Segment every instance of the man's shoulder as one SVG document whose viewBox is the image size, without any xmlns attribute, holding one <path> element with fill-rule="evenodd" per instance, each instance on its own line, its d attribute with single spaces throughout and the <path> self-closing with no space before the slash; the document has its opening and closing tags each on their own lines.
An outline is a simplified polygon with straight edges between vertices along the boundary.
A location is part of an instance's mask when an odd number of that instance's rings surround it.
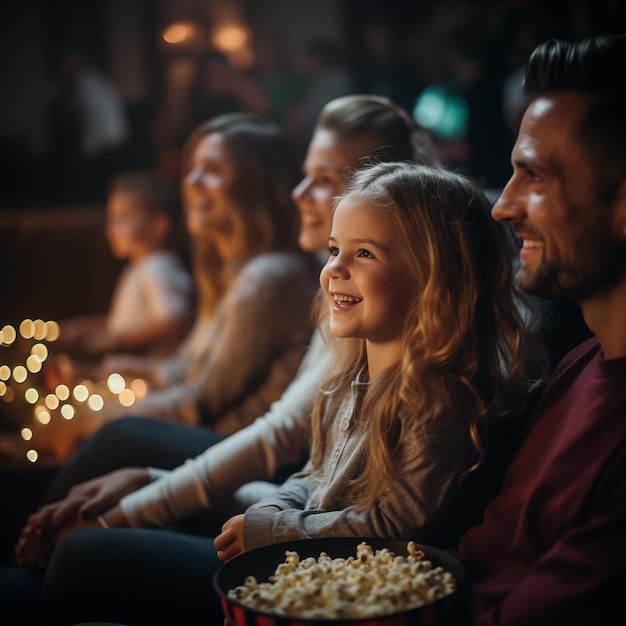
<svg viewBox="0 0 626 626">
<path fill-rule="evenodd" d="M 580 362 L 588 362 L 601 352 L 601 347 L 598 338 L 594 336 L 583 341 L 578 345 L 569 351 L 562 359 L 555 369 L 553 375 L 554 376 Z"/>
</svg>

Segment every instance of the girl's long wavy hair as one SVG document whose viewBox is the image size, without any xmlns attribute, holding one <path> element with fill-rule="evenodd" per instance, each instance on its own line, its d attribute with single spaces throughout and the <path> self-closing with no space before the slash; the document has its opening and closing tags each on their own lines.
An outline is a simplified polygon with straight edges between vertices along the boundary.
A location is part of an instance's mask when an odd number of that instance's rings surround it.
<svg viewBox="0 0 626 626">
<path fill-rule="evenodd" d="M 199 293 L 199 315 L 210 316 L 241 266 L 257 255 L 273 250 L 290 250 L 300 252 L 297 242 L 299 227 L 299 215 L 290 193 L 299 180 L 299 168 L 292 144 L 278 124 L 255 114 L 238 112 L 220 115 L 198 126 L 187 139 L 182 154 L 183 176 L 187 175 L 190 161 L 199 142 L 210 134 L 219 133 L 223 140 L 228 155 L 234 165 L 235 175 L 230 192 L 233 207 L 240 219 L 242 241 L 240 257 L 227 264 L 220 258 L 212 241 L 197 236 L 192 239 L 193 266 Z"/>
<path fill-rule="evenodd" d="M 491 219 L 489 202 L 477 185 L 461 175 L 408 162 L 375 164 L 357 171 L 336 202 L 348 196 L 379 207 L 388 214 L 397 233 L 398 245 L 406 249 L 419 293 L 407 310 L 403 332 L 401 359 L 368 388 L 358 411 L 368 433 L 368 449 L 361 472 L 350 489 L 356 502 L 366 505 L 381 495 L 393 481 L 393 454 L 405 431 L 414 430 L 445 411 L 468 411 L 460 416 L 476 449 L 476 464 L 467 471 L 478 468 L 485 454 L 482 426 L 488 417 L 519 412 L 529 390 L 538 382 L 531 374 L 542 358 L 542 349 L 532 330 L 532 307 L 515 285 L 512 263 L 515 248 L 511 230 Z M 328 332 L 328 307 L 319 299 L 319 328 L 335 351 L 334 367 L 314 407 L 311 460 L 316 468 L 323 463 L 326 426 L 345 394 L 350 393 L 351 383 L 367 365 L 364 339 L 333 339 Z"/>
</svg>

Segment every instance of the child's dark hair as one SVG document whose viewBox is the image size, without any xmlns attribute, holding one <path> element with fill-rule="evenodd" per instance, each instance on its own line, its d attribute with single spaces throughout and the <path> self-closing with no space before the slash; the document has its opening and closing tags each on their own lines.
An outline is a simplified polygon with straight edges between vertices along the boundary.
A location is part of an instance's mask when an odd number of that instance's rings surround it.
<svg viewBox="0 0 626 626">
<path fill-rule="evenodd" d="M 181 211 L 181 204 L 178 184 L 172 181 L 156 170 L 144 169 L 139 169 L 120 173 L 113 178 L 109 185 L 109 194 L 118 193 L 129 193 L 135 196 L 142 206 L 151 213 L 165 213 L 177 221 Z"/>
</svg>

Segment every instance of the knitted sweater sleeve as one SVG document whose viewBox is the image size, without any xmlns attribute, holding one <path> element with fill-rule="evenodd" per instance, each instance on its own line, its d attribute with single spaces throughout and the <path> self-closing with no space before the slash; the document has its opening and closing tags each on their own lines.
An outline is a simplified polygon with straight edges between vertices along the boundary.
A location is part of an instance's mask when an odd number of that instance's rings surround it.
<svg viewBox="0 0 626 626">
<path fill-rule="evenodd" d="M 202 414 L 216 420 L 231 407 L 244 402 L 247 394 L 256 387 L 262 385 L 265 377 L 280 360 L 282 355 L 292 350 L 300 350 L 300 356 L 310 338 L 312 326 L 310 308 L 314 291 L 312 276 L 302 260 L 292 255 L 282 254 L 267 254 L 253 260 L 242 270 L 235 283 L 220 305 L 212 322 L 209 347 L 194 371 L 187 372 L 186 380 L 182 383 L 149 393 L 143 400 L 132 407 L 127 413 L 138 415 L 148 415 L 193 424 L 200 424 Z M 269 402 L 258 414 L 267 409 Z"/>
<path fill-rule="evenodd" d="M 257 480 L 271 480 L 278 468 L 298 462 L 308 453 L 310 416 L 315 395 L 329 367 L 330 355 L 320 336 L 316 333 L 294 380 L 278 401 L 272 404 L 269 411 L 250 425 L 210 448 L 202 454 L 170 472 L 150 472 L 157 478 L 151 484 L 123 498 L 120 504 L 132 527 L 163 526 L 181 519 L 211 504 L 215 500 L 227 497 L 243 484 Z"/>
<path fill-rule="evenodd" d="M 414 539 L 427 543 L 431 535 L 435 533 L 442 516 L 454 506 L 460 493 L 461 475 L 470 466 L 473 451 L 469 435 L 460 425 L 459 414 L 455 411 L 450 415 L 441 416 L 425 430 L 420 428 L 405 434 L 402 444 L 394 455 L 394 478 L 388 490 L 371 506 L 367 508 L 353 503 L 351 490 L 346 488 L 347 480 L 354 475 L 366 450 L 364 435 L 362 441 L 344 446 L 341 460 L 325 459 L 323 468 L 314 472 L 309 464 L 302 473 L 293 476 L 273 495 L 248 508 L 245 513 L 244 526 L 244 543 L 247 550 L 265 545 L 293 540 L 320 537 L 372 537 Z"/>
</svg>

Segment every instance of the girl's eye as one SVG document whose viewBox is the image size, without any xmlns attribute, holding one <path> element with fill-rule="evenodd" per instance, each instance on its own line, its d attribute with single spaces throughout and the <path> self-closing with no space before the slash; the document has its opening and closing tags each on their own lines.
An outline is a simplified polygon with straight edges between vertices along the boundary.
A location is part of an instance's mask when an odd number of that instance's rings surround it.
<svg viewBox="0 0 626 626">
<path fill-rule="evenodd" d="M 338 256 L 339 252 L 338 248 L 330 246 L 329 248 L 329 252 L 331 256 Z"/>
<path fill-rule="evenodd" d="M 370 258 L 374 258 L 374 256 L 372 253 L 365 249 L 360 249 L 357 255 L 357 256 L 361 257 Z"/>
</svg>

